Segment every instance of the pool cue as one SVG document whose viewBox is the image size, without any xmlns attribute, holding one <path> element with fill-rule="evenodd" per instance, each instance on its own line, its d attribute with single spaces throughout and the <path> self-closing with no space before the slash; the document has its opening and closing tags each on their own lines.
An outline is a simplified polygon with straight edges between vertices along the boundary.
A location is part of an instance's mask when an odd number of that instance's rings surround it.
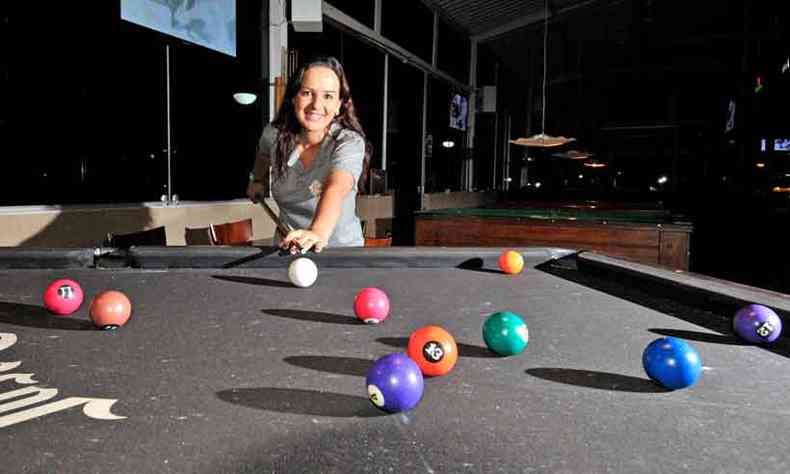
<svg viewBox="0 0 790 474">
<path fill-rule="evenodd" d="M 275 224 L 278 231 L 283 238 L 290 232 L 294 230 L 290 225 L 282 221 L 265 200 L 259 193 L 256 197 L 266 212 Z"/>
<path fill-rule="evenodd" d="M 292 226 L 282 221 L 265 200 L 264 197 L 257 193 L 256 198 L 262 204 L 263 208 L 275 224 L 278 232 L 279 232 L 282 238 L 286 237 L 288 233 L 294 230 Z M 299 249 L 302 254 L 306 253 L 305 249 Z M 296 246 L 296 243 L 291 245 Z"/>
</svg>

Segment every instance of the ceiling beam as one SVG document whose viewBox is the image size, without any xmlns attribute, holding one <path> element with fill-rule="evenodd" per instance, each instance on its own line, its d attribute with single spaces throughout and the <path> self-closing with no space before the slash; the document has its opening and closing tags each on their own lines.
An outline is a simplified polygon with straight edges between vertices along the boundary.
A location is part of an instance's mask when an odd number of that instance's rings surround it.
<svg viewBox="0 0 790 474">
<path fill-rule="evenodd" d="M 528 26 L 542 21 L 546 18 L 543 8 L 539 13 L 532 14 L 523 16 L 512 21 L 499 26 L 474 35 L 470 38 L 481 43 L 487 41 L 508 33 L 514 30 Z M 559 15 L 600 2 L 602 0 L 586 0 L 549 13 L 547 18 L 552 18 Z"/>
<path fill-rule="evenodd" d="M 368 43 L 406 63 L 408 63 L 425 72 L 444 81 L 465 92 L 469 92 L 471 86 L 461 82 L 414 54 L 366 26 L 328 3 L 324 3 L 322 7 L 324 17 L 329 20 L 336 26 L 352 34 L 363 41 Z"/>
</svg>

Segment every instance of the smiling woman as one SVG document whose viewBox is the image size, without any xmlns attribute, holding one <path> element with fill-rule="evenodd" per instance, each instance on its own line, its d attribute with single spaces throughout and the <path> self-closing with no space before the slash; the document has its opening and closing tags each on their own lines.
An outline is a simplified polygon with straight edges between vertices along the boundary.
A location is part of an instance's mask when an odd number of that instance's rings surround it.
<svg viewBox="0 0 790 474">
<path fill-rule="evenodd" d="M 335 58 L 328 57 L 308 62 L 292 77 L 286 89 L 284 100 L 276 118 L 262 133 L 254 168 L 251 173 L 247 193 L 250 199 L 257 202 L 270 191 L 280 210 L 280 219 L 294 230 L 285 235 L 275 236 L 275 241 L 285 248 L 320 251 L 327 246 L 348 247 L 364 245 L 360 221 L 356 213 L 356 197 L 369 160 L 370 150 L 363 130 L 356 116 L 350 88 L 342 66 Z"/>
</svg>

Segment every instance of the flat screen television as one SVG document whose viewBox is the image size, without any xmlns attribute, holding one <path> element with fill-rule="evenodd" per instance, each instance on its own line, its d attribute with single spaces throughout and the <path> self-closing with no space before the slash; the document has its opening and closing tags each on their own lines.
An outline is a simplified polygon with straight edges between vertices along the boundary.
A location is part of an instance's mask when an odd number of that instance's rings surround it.
<svg viewBox="0 0 790 474">
<path fill-rule="evenodd" d="M 236 53 L 236 0 L 121 0 L 121 18 L 126 21 L 235 57 Z"/>
<path fill-rule="evenodd" d="M 776 151 L 790 151 L 790 138 L 776 138 L 778 139 L 774 139 L 773 150 Z"/>
<path fill-rule="evenodd" d="M 450 112 L 450 127 L 459 130 L 464 131 L 467 129 L 468 111 L 468 101 L 467 97 L 457 94 L 452 97 Z"/>
</svg>

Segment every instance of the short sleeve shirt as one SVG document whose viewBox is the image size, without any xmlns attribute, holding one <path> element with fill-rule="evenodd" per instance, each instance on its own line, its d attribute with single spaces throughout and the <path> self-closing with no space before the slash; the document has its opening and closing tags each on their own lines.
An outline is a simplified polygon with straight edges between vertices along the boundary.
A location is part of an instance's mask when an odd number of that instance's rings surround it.
<svg viewBox="0 0 790 474">
<path fill-rule="evenodd" d="M 365 148 L 365 141 L 359 133 L 342 127 L 338 124 L 333 124 L 321 145 L 318 153 L 310 168 L 305 169 L 297 153 L 293 150 L 289 156 L 285 172 L 281 175 L 274 173 L 271 188 L 272 195 L 280 210 L 280 219 L 297 229 L 310 229 L 323 188 L 328 176 L 335 170 L 342 170 L 350 173 L 353 177 L 353 188 L 342 201 L 340 217 L 328 242 L 329 247 L 341 247 L 364 246 L 360 220 L 356 214 L 357 184 L 363 168 Z M 259 152 L 268 152 L 270 157 L 274 157 L 278 130 L 270 125 L 264 129 L 259 142 Z M 275 234 L 275 242 L 279 241 L 279 236 Z"/>
</svg>

